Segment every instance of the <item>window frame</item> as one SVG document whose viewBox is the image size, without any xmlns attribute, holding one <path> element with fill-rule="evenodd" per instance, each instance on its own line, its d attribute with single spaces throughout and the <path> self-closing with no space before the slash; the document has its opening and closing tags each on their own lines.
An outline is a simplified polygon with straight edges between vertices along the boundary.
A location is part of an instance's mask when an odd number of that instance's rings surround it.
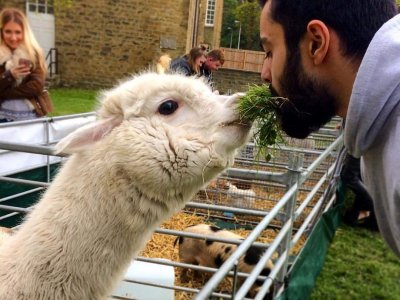
<svg viewBox="0 0 400 300">
<path fill-rule="evenodd" d="M 26 3 L 27 7 L 27 11 L 32 12 L 30 13 L 49 14 L 54 15 L 54 1 L 52 0 L 34 0 L 32 1 L 27 1 Z"/>
<path fill-rule="evenodd" d="M 207 6 L 205 16 L 205 26 L 209 27 L 213 27 L 215 22 L 216 1 L 217 0 L 207 0 Z"/>
</svg>

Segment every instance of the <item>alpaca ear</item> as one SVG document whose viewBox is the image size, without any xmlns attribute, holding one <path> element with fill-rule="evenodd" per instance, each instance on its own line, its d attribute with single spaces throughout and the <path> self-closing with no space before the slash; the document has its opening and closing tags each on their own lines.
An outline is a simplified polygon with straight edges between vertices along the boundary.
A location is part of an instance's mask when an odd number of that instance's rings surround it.
<svg viewBox="0 0 400 300">
<path fill-rule="evenodd" d="M 108 118 L 106 119 L 98 120 L 93 123 L 91 123 L 80 128 L 71 133 L 59 141 L 55 147 L 55 153 L 57 154 L 61 153 L 70 154 L 81 151 L 86 150 L 93 146 L 97 141 L 99 141 L 108 134 L 116 127 L 121 124 L 122 120 L 115 118 Z"/>
</svg>

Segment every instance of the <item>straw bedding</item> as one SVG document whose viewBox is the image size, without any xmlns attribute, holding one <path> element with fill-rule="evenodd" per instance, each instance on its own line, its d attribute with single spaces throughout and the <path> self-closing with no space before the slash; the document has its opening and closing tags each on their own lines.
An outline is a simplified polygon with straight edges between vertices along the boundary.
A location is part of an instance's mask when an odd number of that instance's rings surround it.
<svg viewBox="0 0 400 300">
<path fill-rule="evenodd" d="M 173 261 L 179 261 L 178 252 L 178 246 L 173 247 L 176 236 L 154 233 L 144 249 L 139 256 L 155 258 L 164 258 Z M 182 230 L 189 226 L 201 223 L 213 224 L 213 222 L 205 217 L 199 216 L 194 213 L 179 212 L 160 226 L 162 228 L 176 230 Z M 175 267 L 175 286 L 181 286 L 191 288 L 197 288 L 201 289 L 210 277 L 210 274 L 203 273 L 199 276 L 195 277 L 192 271 L 188 271 L 189 278 L 189 282 L 182 282 L 180 278 L 181 268 Z M 275 230 L 271 229 L 267 229 L 257 241 L 264 243 L 268 243 L 272 242 L 277 234 Z M 228 292 L 231 290 L 232 282 L 231 278 L 226 278 L 220 285 L 217 292 Z M 193 293 L 175 291 L 175 299 L 180 300 L 193 299 Z M 245 237 L 252 231 L 239 228 L 231 231 L 241 236 Z M 304 241 L 302 240 L 294 247 L 293 254 L 297 253 L 303 245 Z"/>
</svg>

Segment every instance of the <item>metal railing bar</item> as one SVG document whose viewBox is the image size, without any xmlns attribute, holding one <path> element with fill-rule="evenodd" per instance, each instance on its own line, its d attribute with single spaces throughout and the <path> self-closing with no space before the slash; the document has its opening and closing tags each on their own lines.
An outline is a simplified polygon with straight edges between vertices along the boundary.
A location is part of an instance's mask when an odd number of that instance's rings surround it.
<svg viewBox="0 0 400 300">
<path fill-rule="evenodd" d="M 33 193 L 43 190 L 43 188 L 41 187 L 37 188 L 36 188 L 26 191 L 20 193 L 5 197 L 0 199 L 0 203 L 10 200 Z"/>
<path fill-rule="evenodd" d="M 286 251 L 282 253 L 281 257 L 277 260 L 273 269 L 267 279 L 260 288 L 258 293 L 254 299 L 255 300 L 263 300 L 264 297 L 267 293 L 273 282 L 272 278 L 276 278 L 278 273 L 283 266 L 284 266 L 286 258 L 287 258 L 288 254 L 287 249 Z"/>
<path fill-rule="evenodd" d="M 318 191 L 326 181 L 329 175 L 331 175 L 334 169 L 334 165 L 332 165 L 328 171 L 329 172 L 322 177 L 321 178 L 313 188 L 301 204 L 296 210 L 294 214 L 296 220 L 298 216 L 299 216 L 308 205 L 309 203 L 312 199 L 318 192 Z"/>
<path fill-rule="evenodd" d="M 263 220 L 257 225 L 249 235 L 243 242 L 236 250 L 225 262 L 206 284 L 200 292 L 195 299 L 198 300 L 206 299 L 216 287 L 220 283 L 224 277 L 226 273 L 228 273 L 236 262 L 244 253 L 258 237 L 261 233 L 268 225 L 273 218 L 285 204 L 289 201 L 292 196 L 296 191 L 298 187 L 295 183 L 285 194 L 277 204 L 271 210 L 269 215 L 265 216 Z"/>
<path fill-rule="evenodd" d="M 331 207 L 336 199 L 336 197 L 335 193 L 334 193 L 327 204 L 324 210 L 324 214 L 330 207 L 331 209 Z"/>
<path fill-rule="evenodd" d="M 263 217 L 269 214 L 269 212 L 261 211 L 246 209 L 224 206 L 209 204 L 205 204 L 191 201 L 186 204 L 186 207 L 192 208 L 203 209 L 219 211 L 230 212 L 244 214 Z"/>
<path fill-rule="evenodd" d="M 21 213 L 14 212 L 13 213 L 7 214 L 0 217 L 0 221 L 4 220 L 8 218 L 10 218 L 14 216 L 18 215 Z"/>
<path fill-rule="evenodd" d="M 159 228 L 154 231 L 157 233 L 170 235 L 177 236 L 192 238 L 197 239 L 213 241 L 232 244 L 239 245 L 244 241 L 242 240 L 230 238 L 223 238 L 209 235 L 192 233 L 188 232 L 174 230 Z M 256 242 L 252 245 L 264 248 L 268 248 L 269 244 L 262 243 L 258 242 Z"/>
<path fill-rule="evenodd" d="M 138 257 L 134 260 L 145 262 L 158 264 L 176 267 L 185 268 L 201 271 L 211 273 L 215 273 L 218 269 L 215 268 L 189 264 L 173 261 L 163 259 L 151 258 L 142 257 Z M 237 275 L 240 277 L 246 278 L 250 275 L 249 273 L 237 272 Z M 257 279 L 264 280 L 268 277 L 265 276 L 261 276 L 261 275 L 257 277 Z M 229 276 L 233 276 L 234 272 L 230 271 L 228 274 Z"/>
<path fill-rule="evenodd" d="M 46 155 L 56 156 L 61 157 L 65 157 L 69 155 L 62 153 L 55 154 L 54 152 L 54 148 L 52 147 L 47 146 L 33 145 L 22 143 L 11 143 L 3 141 L 0 141 L 0 148 L 3 149 L 13 151 L 14 151 L 37 154 Z"/>
<path fill-rule="evenodd" d="M 289 144 L 287 145 L 281 145 L 279 146 L 279 150 L 282 150 L 286 152 L 298 152 L 306 154 L 318 154 L 318 155 L 322 153 L 324 151 L 313 149 L 305 148 L 292 146 Z M 273 147 L 272 148 L 273 150 Z"/>
<path fill-rule="evenodd" d="M 343 140 L 343 134 L 341 134 L 333 143 L 329 145 L 329 146 L 317 159 L 313 161 L 309 167 L 307 168 L 307 172 L 310 173 L 314 172 L 319 165 L 320 165 L 322 161 L 328 157 L 334 150 L 334 149 L 338 147 Z"/>
<path fill-rule="evenodd" d="M 288 234 L 291 227 L 291 220 L 289 219 L 275 238 L 273 244 L 262 256 L 259 261 L 253 269 L 249 277 L 245 281 L 237 292 L 235 296 L 239 299 L 244 298 L 253 285 L 257 278 L 264 268 L 266 262 L 270 259 L 285 237 L 287 233 Z M 269 275 L 268 277 L 273 277 Z"/>
<path fill-rule="evenodd" d="M 13 170 L 13 172 L 5 174 L 4 175 L 10 176 L 18 174 L 26 171 L 30 171 L 35 169 L 38 168 L 46 166 L 42 163 L 38 163 L 38 164 L 27 167 L 20 168 L 15 170 Z M 51 164 L 52 165 L 56 164 L 60 162 L 61 162 L 62 158 L 54 159 L 54 158 L 52 159 L 56 161 L 52 161 Z M 2 152 L 0 149 L 0 153 Z"/>
<path fill-rule="evenodd" d="M 200 289 L 196 289 L 178 286 L 171 286 L 146 282 L 134 280 L 126 279 L 122 280 L 125 282 L 140 284 L 156 287 L 167 289 L 187 292 L 194 293 L 198 293 Z M 224 298 L 229 299 L 231 298 L 230 295 L 219 293 L 212 293 L 212 296 Z"/>
<path fill-rule="evenodd" d="M 285 183 L 287 179 L 287 173 L 270 172 L 258 170 L 253 170 L 234 168 L 229 168 L 223 173 L 228 175 L 229 177 L 245 179 L 251 180 L 268 181 L 272 181 L 280 183 Z"/>
<path fill-rule="evenodd" d="M 28 213 L 32 211 L 32 209 L 31 207 L 27 208 L 23 208 L 19 207 L 4 205 L 0 205 L 0 210 L 8 211 L 13 212 L 15 212 Z"/>
<path fill-rule="evenodd" d="M 50 122 L 50 123 L 55 121 L 73 119 L 85 117 L 96 116 L 96 112 L 86 112 L 88 113 L 84 113 L 68 115 L 52 117 L 44 117 L 35 119 L 20 121 L 9 122 L 3 123 L 0 124 L 0 130 L 1 128 L 10 127 L 14 127 L 18 125 L 27 125 L 39 123 Z"/>
<path fill-rule="evenodd" d="M 324 201 L 323 197 L 321 197 L 318 201 L 317 203 L 308 215 L 302 224 L 299 229 L 294 236 L 292 240 L 293 247 L 297 243 L 309 224 L 313 218 L 317 213 L 319 209 L 322 205 Z"/>
<path fill-rule="evenodd" d="M 23 179 L 18 178 L 14 178 L 2 176 L 0 176 L 0 181 L 8 182 L 34 186 L 39 187 L 43 187 L 48 188 L 46 187 L 50 186 L 50 183 L 44 182 L 35 181 Z"/>
<path fill-rule="evenodd" d="M 243 221 L 246 225 L 250 225 L 254 227 L 258 224 L 258 221 L 243 220 L 243 219 L 236 217 L 230 217 L 222 215 L 213 214 L 205 212 L 196 211 L 195 213 L 196 215 L 206 217 L 206 219 L 216 219 L 233 222 L 239 221 L 237 222 Z M 280 226 L 271 224 L 267 228 L 277 230 L 281 228 Z M 184 209 L 181 211 L 189 214 L 193 214 L 193 211 L 187 210 L 188 209 Z M 280 214 L 277 215 L 280 216 Z"/>
</svg>

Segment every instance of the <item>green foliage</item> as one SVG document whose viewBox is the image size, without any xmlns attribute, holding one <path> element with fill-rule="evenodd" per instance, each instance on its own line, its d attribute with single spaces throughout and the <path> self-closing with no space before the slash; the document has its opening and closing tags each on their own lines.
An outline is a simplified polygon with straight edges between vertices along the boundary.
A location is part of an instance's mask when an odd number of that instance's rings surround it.
<svg viewBox="0 0 400 300">
<path fill-rule="evenodd" d="M 256 85 L 250 86 L 245 96 L 242 97 L 239 103 L 238 108 L 242 120 L 248 120 L 255 121 L 255 126 L 254 139 L 260 150 L 260 154 L 267 155 L 267 159 L 271 155 L 268 151 L 268 146 L 274 146 L 283 140 L 282 134 L 276 112 L 279 104 L 283 98 L 272 97 L 268 85 L 264 84 L 265 85 Z"/>
<path fill-rule="evenodd" d="M 237 48 L 239 36 L 239 23 L 235 23 L 235 20 L 241 22 L 240 48 L 250 50 L 260 50 L 259 45 L 259 22 L 260 8 L 257 1 L 224 0 L 224 10 L 221 34 L 221 47 L 228 47 Z M 232 37 L 232 43 L 230 42 Z"/>
<path fill-rule="evenodd" d="M 223 17 L 221 35 L 221 41 L 220 43 L 221 47 L 225 47 L 229 48 L 231 45 L 235 49 L 238 41 L 238 29 L 235 23 L 235 9 L 239 4 L 239 0 L 224 0 Z M 232 43 L 230 42 L 232 37 Z"/>
<path fill-rule="evenodd" d="M 252 2 L 245 1 L 241 4 L 235 9 L 235 14 L 236 20 L 240 21 L 242 29 L 241 32 L 241 37 L 240 48 L 243 49 L 260 51 L 259 40 L 259 29 L 260 11 L 260 7 L 258 1 Z"/>
</svg>

